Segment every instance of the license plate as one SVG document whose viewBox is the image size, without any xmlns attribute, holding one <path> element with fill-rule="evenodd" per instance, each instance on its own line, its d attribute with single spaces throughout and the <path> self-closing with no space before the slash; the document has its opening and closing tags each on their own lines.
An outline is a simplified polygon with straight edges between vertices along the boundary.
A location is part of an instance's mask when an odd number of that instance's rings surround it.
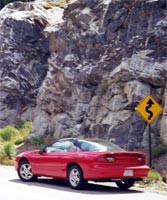
<svg viewBox="0 0 167 200">
<path fill-rule="evenodd" d="M 133 176 L 134 174 L 133 170 L 124 170 L 124 176 Z"/>
</svg>

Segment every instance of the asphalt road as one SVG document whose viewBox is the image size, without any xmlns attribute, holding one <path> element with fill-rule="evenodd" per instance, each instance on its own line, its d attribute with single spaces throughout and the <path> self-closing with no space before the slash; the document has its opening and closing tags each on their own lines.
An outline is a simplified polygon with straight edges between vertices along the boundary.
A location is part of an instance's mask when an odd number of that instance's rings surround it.
<svg viewBox="0 0 167 200">
<path fill-rule="evenodd" d="M 28 200 L 43 200 L 54 199 L 59 200 L 57 199 L 64 200 L 101 200 L 105 199 L 106 200 L 166 200 L 166 195 L 164 195 L 153 193 L 141 191 L 133 187 L 133 188 L 127 191 L 120 191 L 116 186 L 112 185 L 108 186 L 109 185 L 88 184 L 88 188 L 84 190 L 73 190 L 67 186 L 66 181 L 57 181 L 53 179 L 40 178 L 35 182 L 29 183 L 25 183 L 21 181 L 18 177 L 16 172 L 13 167 L 6 167 L 0 165 L 0 199 L 2 200 L 6 199 L 21 200 L 21 199 Z"/>
</svg>

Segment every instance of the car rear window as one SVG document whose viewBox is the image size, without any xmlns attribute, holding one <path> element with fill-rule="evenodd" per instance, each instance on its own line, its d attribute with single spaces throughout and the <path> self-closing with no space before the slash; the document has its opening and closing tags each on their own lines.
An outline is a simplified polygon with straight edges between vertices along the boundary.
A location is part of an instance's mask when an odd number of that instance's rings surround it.
<svg viewBox="0 0 167 200">
<path fill-rule="evenodd" d="M 113 143 L 103 140 L 99 140 L 97 141 L 80 141 L 80 145 L 79 143 L 81 151 L 97 151 L 101 152 L 106 151 L 126 151 L 117 145 Z"/>
</svg>

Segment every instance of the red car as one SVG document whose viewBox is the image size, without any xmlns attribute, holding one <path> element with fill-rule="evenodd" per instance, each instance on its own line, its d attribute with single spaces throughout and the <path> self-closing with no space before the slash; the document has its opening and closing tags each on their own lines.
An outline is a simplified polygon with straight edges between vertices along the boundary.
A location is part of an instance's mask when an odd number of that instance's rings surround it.
<svg viewBox="0 0 167 200">
<path fill-rule="evenodd" d="M 69 186 L 74 189 L 79 189 L 85 185 L 88 180 L 101 182 L 108 181 L 112 181 L 116 182 L 117 186 L 122 189 L 127 189 L 133 185 L 135 181 L 147 176 L 149 168 L 146 164 L 146 159 L 145 154 L 138 152 L 126 151 L 114 144 L 108 141 L 96 138 L 86 139 L 66 138 L 68 139 L 61 139 L 54 143 L 41 150 L 35 150 L 23 152 L 16 156 L 15 161 L 15 167 L 21 180 L 26 182 L 30 181 L 34 181 L 36 178 L 41 176 L 50 177 L 68 180 Z"/>
</svg>

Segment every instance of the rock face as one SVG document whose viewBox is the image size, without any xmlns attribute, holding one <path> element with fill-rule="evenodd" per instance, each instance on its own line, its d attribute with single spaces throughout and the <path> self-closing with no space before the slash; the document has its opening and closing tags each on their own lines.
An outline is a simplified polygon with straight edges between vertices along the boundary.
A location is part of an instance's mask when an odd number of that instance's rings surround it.
<svg viewBox="0 0 167 200">
<path fill-rule="evenodd" d="M 47 61 L 49 53 L 48 42 L 42 33 L 42 31 L 46 25 L 45 19 L 37 13 L 34 13 L 33 10 L 29 4 L 24 4 L 20 2 L 13 3 L 15 4 L 10 4 L 6 7 L 0 12 L 0 57 L 0 125 L 1 127 L 8 124 L 16 124 L 19 119 L 24 120 L 28 120 L 33 119 L 31 115 L 35 105 L 38 89 L 45 77 L 48 69 Z"/>
<path fill-rule="evenodd" d="M 48 69 L 48 58 L 50 54 L 49 45 L 48 40 L 44 34 L 44 28 L 49 28 L 49 24 L 53 24 L 49 20 L 51 18 L 46 19 L 47 12 L 40 4 L 30 3 L 15 2 L 15 3 L 8 4 L 5 8 L 0 11 L 0 80 L 0 127 L 10 124 L 17 125 L 21 119 L 21 121 L 29 120 L 33 120 L 33 115 L 34 109 L 36 105 L 36 101 L 38 90 L 46 76 Z M 61 12 L 61 18 L 62 20 L 62 11 L 58 11 Z M 59 14 L 57 18 L 59 18 Z"/>
<path fill-rule="evenodd" d="M 148 94 L 152 94 L 157 101 L 164 107 L 163 113 L 156 119 L 152 125 L 153 131 L 155 127 L 163 140 L 167 144 L 167 128 L 166 124 L 167 120 L 166 114 L 167 110 L 166 85 L 167 57 L 167 41 L 166 0 L 160 0 L 155 1 L 145 0 L 138 1 L 130 0 L 114 1 L 106 0 L 78 0 L 65 3 L 62 21 L 61 18 L 56 22 L 50 13 L 62 12 L 54 6 L 46 9 L 46 4 L 41 6 L 40 11 L 34 7 L 39 1 L 29 4 L 21 3 L 11 4 L 3 9 L 0 13 L 1 18 L 0 23 L 1 28 L 0 39 L 1 44 L 0 63 L 0 70 L 1 76 L 0 91 L 1 95 L 0 104 L 0 125 L 2 126 L 9 122 L 14 124 L 19 117 L 33 120 L 33 124 L 32 135 L 45 134 L 51 134 L 56 138 L 67 136 L 72 136 L 81 135 L 85 137 L 100 137 L 114 141 L 127 149 L 132 149 L 140 147 L 147 132 L 147 124 L 135 111 L 136 105 Z M 33 114 L 33 118 L 29 117 Z"/>
</svg>

